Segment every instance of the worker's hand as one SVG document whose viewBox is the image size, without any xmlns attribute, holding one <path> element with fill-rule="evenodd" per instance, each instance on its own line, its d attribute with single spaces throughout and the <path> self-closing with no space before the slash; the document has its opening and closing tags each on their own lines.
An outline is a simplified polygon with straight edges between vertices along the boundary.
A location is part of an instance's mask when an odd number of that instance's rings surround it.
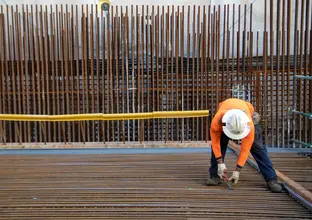
<svg viewBox="0 0 312 220">
<path fill-rule="evenodd" d="M 218 176 L 223 179 L 225 177 L 226 171 L 227 170 L 225 164 L 223 163 L 218 163 Z"/>
<path fill-rule="evenodd" d="M 258 112 L 254 112 L 252 116 L 252 118 L 254 125 L 260 124 L 259 123 L 261 119 L 261 117 L 259 113 Z"/>
<path fill-rule="evenodd" d="M 233 173 L 231 177 L 230 176 L 229 181 L 234 182 L 232 183 L 237 184 L 239 180 L 239 178 L 240 172 L 238 171 L 233 171 Z"/>
</svg>

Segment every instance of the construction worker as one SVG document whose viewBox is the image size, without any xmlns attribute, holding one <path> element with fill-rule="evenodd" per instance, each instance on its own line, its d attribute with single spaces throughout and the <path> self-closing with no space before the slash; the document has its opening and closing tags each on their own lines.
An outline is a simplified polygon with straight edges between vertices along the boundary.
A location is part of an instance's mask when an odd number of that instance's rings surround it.
<svg viewBox="0 0 312 220">
<path fill-rule="evenodd" d="M 231 98 L 220 103 L 218 110 L 212 121 L 210 131 L 212 143 L 211 166 L 209 170 L 210 174 L 207 180 L 207 185 L 218 185 L 221 183 L 221 179 L 225 178 L 227 170 L 224 160 L 229 139 L 238 140 L 242 140 L 241 149 L 237 162 L 237 166 L 229 180 L 236 184 L 238 183 L 241 169 L 243 168 L 248 157 L 249 151 L 253 155 L 267 184 L 268 188 L 273 192 L 282 192 L 282 186 L 277 181 L 277 176 L 270 159 L 267 150 L 262 141 L 261 127 L 259 123 L 260 119 L 260 115 L 254 111 L 254 108 L 251 103 L 239 99 Z"/>
</svg>

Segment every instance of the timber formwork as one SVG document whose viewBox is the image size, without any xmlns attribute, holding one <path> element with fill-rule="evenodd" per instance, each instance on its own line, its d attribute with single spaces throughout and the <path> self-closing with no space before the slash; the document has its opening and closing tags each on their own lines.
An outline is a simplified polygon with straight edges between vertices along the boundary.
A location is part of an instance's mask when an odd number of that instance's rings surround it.
<svg viewBox="0 0 312 220">
<path fill-rule="evenodd" d="M 312 192 L 312 158 L 308 156 L 303 155 L 299 155 L 296 153 L 269 153 L 275 168 L 292 179 L 305 188 L 311 192 Z"/>
</svg>

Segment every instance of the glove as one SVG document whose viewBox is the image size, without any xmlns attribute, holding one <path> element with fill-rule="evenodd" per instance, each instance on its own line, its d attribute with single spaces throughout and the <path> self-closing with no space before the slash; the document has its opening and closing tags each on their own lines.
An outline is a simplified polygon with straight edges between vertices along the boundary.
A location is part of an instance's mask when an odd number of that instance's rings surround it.
<svg viewBox="0 0 312 220">
<path fill-rule="evenodd" d="M 252 116 L 252 118 L 254 125 L 260 124 L 259 123 L 261 119 L 261 117 L 259 113 L 255 112 L 254 112 Z"/>
<path fill-rule="evenodd" d="M 226 169 L 227 171 L 225 164 L 224 163 L 220 163 L 219 165 L 218 163 L 218 176 L 223 179 L 225 177 Z"/>
<path fill-rule="evenodd" d="M 234 182 L 232 183 L 237 184 L 239 180 L 239 178 L 240 172 L 238 171 L 233 171 L 233 173 L 231 177 L 230 176 L 229 181 Z"/>
</svg>

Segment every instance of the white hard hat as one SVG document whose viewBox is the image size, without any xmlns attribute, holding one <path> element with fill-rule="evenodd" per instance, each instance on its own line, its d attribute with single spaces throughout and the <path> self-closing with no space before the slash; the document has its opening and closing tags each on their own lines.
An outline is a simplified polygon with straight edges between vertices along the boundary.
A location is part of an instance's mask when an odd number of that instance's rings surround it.
<svg viewBox="0 0 312 220">
<path fill-rule="evenodd" d="M 246 113 L 244 111 L 237 109 L 231 109 L 225 113 L 222 119 L 223 128 L 223 132 L 230 138 L 235 140 L 239 140 L 245 138 L 249 133 L 251 128 L 248 126 L 248 122 L 250 122 L 250 120 Z"/>
</svg>

